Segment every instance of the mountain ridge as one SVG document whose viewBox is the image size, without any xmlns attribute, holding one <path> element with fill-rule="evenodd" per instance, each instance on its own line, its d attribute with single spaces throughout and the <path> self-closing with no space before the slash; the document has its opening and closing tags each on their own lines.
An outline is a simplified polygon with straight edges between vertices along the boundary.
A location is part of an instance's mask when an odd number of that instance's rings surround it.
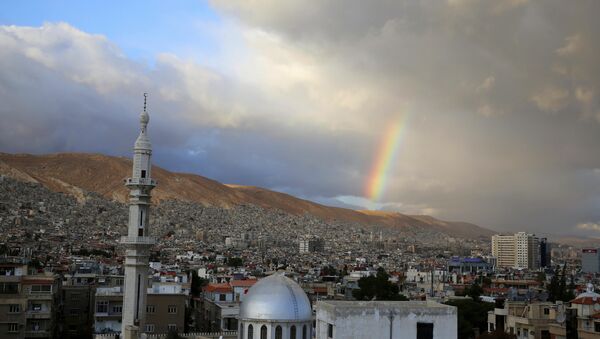
<svg viewBox="0 0 600 339">
<path fill-rule="evenodd" d="M 291 214 L 309 214 L 325 220 L 338 220 L 376 226 L 403 227 L 414 226 L 438 231 L 459 237 L 472 238 L 481 238 L 488 237 L 496 232 L 471 223 L 443 221 L 430 216 L 413 216 L 395 212 L 365 211 L 327 206 L 284 193 L 253 186 L 226 184 L 195 174 L 172 172 L 157 166 L 152 166 L 152 177 L 158 181 L 158 186 L 153 192 L 153 200 L 159 203 L 166 200 L 177 200 L 197 203 L 207 206 L 216 206 L 226 208 L 247 204 L 268 208 L 278 209 Z M 41 155 L 0 153 L 0 173 L 22 181 L 37 182 L 54 191 L 70 194 L 80 200 L 85 199 L 85 191 L 94 192 L 106 198 L 126 203 L 128 199 L 128 191 L 122 181 L 130 174 L 132 164 L 129 158 L 110 156 L 93 153 L 57 153 Z"/>
</svg>

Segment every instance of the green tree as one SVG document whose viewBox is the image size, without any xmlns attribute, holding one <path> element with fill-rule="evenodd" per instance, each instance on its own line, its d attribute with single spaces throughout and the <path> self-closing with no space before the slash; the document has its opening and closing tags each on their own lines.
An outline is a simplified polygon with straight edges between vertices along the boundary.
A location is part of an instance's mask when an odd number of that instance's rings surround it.
<svg viewBox="0 0 600 339">
<path fill-rule="evenodd" d="M 353 297 L 358 300 L 392 300 L 396 301 L 409 300 L 403 295 L 399 294 L 399 286 L 389 281 L 389 275 L 383 268 L 379 268 L 375 276 L 364 277 L 358 280 L 359 289 L 353 291 Z"/>
<path fill-rule="evenodd" d="M 454 300 L 446 302 L 446 304 L 457 307 L 458 311 L 458 338 L 462 338 L 467 339 L 474 338 L 475 333 L 474 333 L 473 328 L 479 328 L 481 334 L 487 331 L 487 313 L 494 309 L 495 305 L 493 303 L 481 302 L 469 299 L 463 299 L 459 300 Z"/>
<path fill-rule="evenodd" d="M 465 290 L 465 295 L 467 295 L 471 297 L 474 301 L 479 301 L 479 297 L 484 293 L 483 289 L 476 281 L 474 284 L 469 287 L 468 286 Z"/>
<path fill-rule="evenodd" d="M 197 297 L 199 296 L 203 286 L 207 285 L 209 280 L 199 277 L 196 271 L 194 270 L 191 271 L 192 275 L 191 290 L 192 296 Z"/>
<path fill-rule="evenodd" d="M 556 300 L 560 300 L 560 288 L 559 284 L 558 267 L 554 272 L 547 289 L 548 290 L 549 298 L 550 301 L 555 302 Z"/>
<path fill-rule="evenodd" d="M 239 267 L 243 265 L 243 261 L 242 258 L 236 257 L 229 257 L 227 261 L 227 265 L 233 267 Z"/>
</svg>

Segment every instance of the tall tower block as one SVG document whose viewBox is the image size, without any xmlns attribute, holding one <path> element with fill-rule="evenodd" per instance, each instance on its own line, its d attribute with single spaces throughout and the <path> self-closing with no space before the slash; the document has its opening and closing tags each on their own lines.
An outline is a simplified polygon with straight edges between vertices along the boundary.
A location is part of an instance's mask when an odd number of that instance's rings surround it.
<svg viewBox="0 0 600 339">
<path fill-rule="evenodd" d="M 157 183 L 151 179 L 151 160 L 152 148 L 147 133 L 147 127 L 149 120 L 149 116 L 146 110 L 146 100 L 147 94 L 144 94 L 144 109 L 140 116 L 141 131 L 134 145 L 134 153 L 132 177 L 126 179 L 125 185 L 130 189 L 129 202 L 129 211 L 128 234 L 122 237 L 120 243 L 126 248 L 125 267 L 125 286 L 122 315 L 122 329 L 123 339 L 136 339 L 144 329 L 145 321 L 148 273 L 150 249 L 155 242 L 154 238 L 149 236 L 149 217 L 151 201 L 151 192 Z"/>
</svg>

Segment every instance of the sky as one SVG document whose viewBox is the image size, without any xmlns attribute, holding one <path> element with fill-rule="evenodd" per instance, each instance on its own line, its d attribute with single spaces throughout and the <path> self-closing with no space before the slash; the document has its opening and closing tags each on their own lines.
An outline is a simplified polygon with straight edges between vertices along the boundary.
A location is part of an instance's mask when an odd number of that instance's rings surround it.
<svg viewBox="0 0 600 339">
<path fill-rule="evenodd" d="M 470 222 L 502 232 L 527 231 L 538 234 L 600 236 L 600 26 L 598 1 L 526 0 L 403 0 L 367 2 L 356 0 L 290 1 L 268 0 L 178 1 L 63 1 L 0 1 L 0 152 L 48 153 L 53 152 L 93 152 L 129 157 L 137 132 L 144 91 L 149 93 L 150 132 L 156 164 L 169 170 L 199 174 L 226 183 L 261 186 L 334 206 L 389 210 Z"/>
</svg>

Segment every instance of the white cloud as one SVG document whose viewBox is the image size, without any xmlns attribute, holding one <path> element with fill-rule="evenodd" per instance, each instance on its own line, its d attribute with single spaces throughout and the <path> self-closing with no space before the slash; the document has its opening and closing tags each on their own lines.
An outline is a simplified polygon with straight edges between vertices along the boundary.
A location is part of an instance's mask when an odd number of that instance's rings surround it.
<svg viewBox="0 0 600 339">
<path fill-rule="evenodd" d="M 576 228 L 580 230 L 589 231 L 600 232 L 600 223 L 588 222 L 586 223 L 581 223 L 576 226 Z"/>
</svg>

